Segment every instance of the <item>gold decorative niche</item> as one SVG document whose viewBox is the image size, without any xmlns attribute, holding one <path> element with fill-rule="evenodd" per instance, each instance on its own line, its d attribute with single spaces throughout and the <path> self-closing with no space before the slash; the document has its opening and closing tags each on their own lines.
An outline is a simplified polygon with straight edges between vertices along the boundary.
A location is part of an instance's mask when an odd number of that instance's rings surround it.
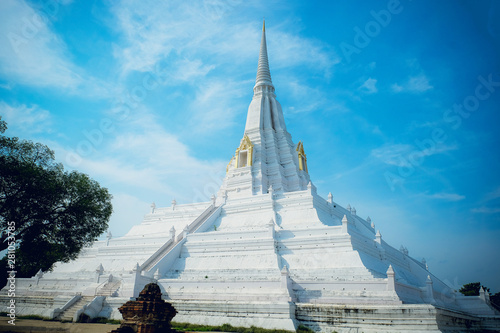
<svg viewBox="0 0 500 333">
<path fill-rule="evenodd" d="M 304 150 L 302 141 L 299 141 L 296 150 L 298 154 L 299 165 L 299 169 L 304 171 L 307 172 L 308 172 L 307 163 L 307 158 L 305 153 Z"/>
<path fill-rule="evenodd" d="M 235 167 L 238 168 L 250 166 L 252 165 L 253 157 L 253 145 L 251 141 L 247 135 L 245 134 L 238 149 L 236 150 L 235 155 Z"/>
</svg>

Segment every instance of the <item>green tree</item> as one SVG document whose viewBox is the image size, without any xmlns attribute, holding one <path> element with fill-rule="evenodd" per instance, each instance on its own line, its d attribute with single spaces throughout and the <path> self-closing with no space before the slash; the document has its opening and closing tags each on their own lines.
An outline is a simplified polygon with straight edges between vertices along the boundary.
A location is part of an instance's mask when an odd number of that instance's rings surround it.
<svg viewBox="0 0 500 333">
<path fill-rule="evenodd" d="M 55 161 L 54 152 L 42 144 L 3 135 L 8 126 L 0 117 L 0 251 L 7 250 L 13 239 L 8 236 L 15 236 L 15 261 L 16 277 L 31 277 L 40 269 L 44 271 L 51 270 L 55 262 L 60 261 L 67 262 L 75 258 L 83 247 L 90 245 L 107 229 L 110 216 L 112 212 L 111 197 L 106 188 L 101 188 L 99 184 L 84 174 L 74 171 L 64 171 L 63 166 Z M 7 266 L 7 253 L 0 263 L 2 268 Z M 3 275 L 0 281 L 7 281 Z M 3 268 L 0 272 L 5 272 Z"/>
<path fill-rule="evenodd" d="M 480 282 L 476 282 L 472 283 L 464 284 L 459 291 L 461 293 L 466 296 L 479 296 L 480 292 L 481 284 Z M 491 290 L 490 289 L 484 286 L 482 286 L 484 290 L 485 291 L 489 292 Z"/>
</svg>

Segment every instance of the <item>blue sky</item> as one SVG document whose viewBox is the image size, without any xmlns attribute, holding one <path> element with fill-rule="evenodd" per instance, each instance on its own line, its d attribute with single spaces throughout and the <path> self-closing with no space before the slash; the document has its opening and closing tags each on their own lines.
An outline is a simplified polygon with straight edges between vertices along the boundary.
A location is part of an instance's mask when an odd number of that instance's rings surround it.
<svg viewBox="0 0 500 333">
<path fill-rule="evenodd" d="M 397 248 L 404 244 L 415 259 L 425 257 L 432 272 L 455 288 L 467 282 L 481 281 L 495 292 L 500 291 L 500 175 L 499 171 L 500 41 L 500 2 L 491 0 L 471 1 L 248 1 L 231 0 L 193 1 L 0 1 L 0 115 L 9 123 L 7 134 L 48 144 L 67 169 L 76 169 L 96 179 L 113 194 L 114 212 L 109 228 L 116 237 L 125 234 L 132 225 L 139 223 L 153 201 L 159 206 L 167 206 L 174 197 L 180 203 L 206 200 L 217 190 L 227 164 L 242 137 L 257 66 L 262 20 L 265 16 L 271 74 L 293 141 L 303 140 L 311 177 L 323 198 L 331 191 L 335 202 L 356 207 L 359 216 L 370 217 L 387 242 Z"/>
</svg>

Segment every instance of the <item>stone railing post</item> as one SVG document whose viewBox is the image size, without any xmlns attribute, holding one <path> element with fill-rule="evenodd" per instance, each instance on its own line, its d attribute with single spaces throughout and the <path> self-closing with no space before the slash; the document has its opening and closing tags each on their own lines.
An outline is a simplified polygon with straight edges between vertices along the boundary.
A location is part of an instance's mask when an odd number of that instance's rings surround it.
<svg viewBox="0 0 500 333">
<path fill-rule="evenodd" d="M 393 265 L 390 265 L 387 271 L 387 288 L 385 288 L 389 291 L 395 291 L 395 272 L 392 266 Z"/>
<path fill-rule="evenodd" d="M 100 275 L 102 275 L 104 271 L 102 264 L 98 264 L 100 265 L 96 268 L 95 281 L 96 283 L 100 283 L 99 282 Z"/>
<path fill-rule="evenodd" d="M 287 265 L 284 265 L 282 270 L 281 271 L 281 289 L 285 290 L 289 297 L 290 297 L 290 301 L 295 301 L 294 293 L 293 292 L 292 280 L 291 280 L 289 271 Z"/>
<path fill-rule="evenodd" d="M 41 269 L 35 274 L 35 276 L 34 277 L 36 281 L 36 285 L 38 285 L 39 281 L 43 276 L 43 273 Z"/>
<path fill-rule="evenodd" d="M 342 233 L 348 233 L 348 221 L 346 215 L 344 215 L 344 217 L 342 219 Z"/>
<path fill-rule="evenodd" d="M 435 303 L 433 287 L 433 282 L 430 276 L 430 275 L 427 276 L 426 285 L 426 297 L 430 304 L 434 304 Z"/>
</svg>

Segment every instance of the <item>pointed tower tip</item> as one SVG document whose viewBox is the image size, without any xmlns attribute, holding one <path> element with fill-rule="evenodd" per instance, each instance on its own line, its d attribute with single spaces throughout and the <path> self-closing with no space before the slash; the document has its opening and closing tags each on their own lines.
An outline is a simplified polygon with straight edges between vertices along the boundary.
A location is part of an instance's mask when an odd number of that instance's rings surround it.
<svg viewBox="0 0 500 333">
<path fill-rule="evenodd" d="M 260 50 L 259 55 L 258 66 L 256 79 L 256 83 L 254 89 L 259 86 L 268 86 L 273 87 L 269 67 L 267 50 L 267 46 L 265 28 L 265 19 L 263 22 L 263 26 L 261 42 Z"/>
</svg>

